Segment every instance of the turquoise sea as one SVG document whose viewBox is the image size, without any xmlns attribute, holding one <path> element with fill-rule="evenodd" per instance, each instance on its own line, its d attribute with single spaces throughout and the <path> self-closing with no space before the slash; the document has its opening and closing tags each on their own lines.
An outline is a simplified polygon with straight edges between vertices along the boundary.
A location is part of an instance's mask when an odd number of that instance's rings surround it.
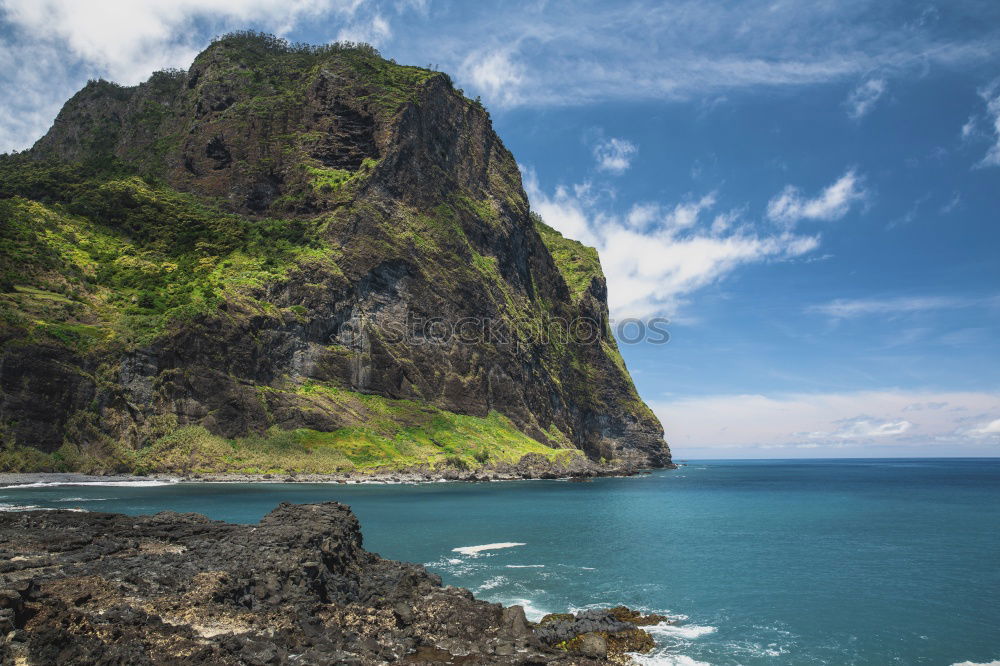
<svg viewBox="0 0 1000 666">
<path fill-rule="evenodd" d="M 198 512 L 227 521 L 254 522 L 281 501 L 306 502 L 337 500 L 351 505 L 361 520 L 367 547 L 391 558 L 425 563 L 448 583 L 469 587 L 483 599 L 524 605 L 530 615 L 618 603 L 680 616 L 684 623 L 656 631 L 660 647 L 647 664 L 947 665 L 1000 661 L 1000 459 L 895 459 L 891 460 L 752 461 L 693 461 L 679 469 L 628 479 L 601 479 L 590 482 L 532 481 L 485 484 L 441 483 L 418 485 L 255 484 L 208 484 L 45 486 L 0 489 L 0 508 L 35 507 L 150 513 L 166 509 Z"/>
</svg>

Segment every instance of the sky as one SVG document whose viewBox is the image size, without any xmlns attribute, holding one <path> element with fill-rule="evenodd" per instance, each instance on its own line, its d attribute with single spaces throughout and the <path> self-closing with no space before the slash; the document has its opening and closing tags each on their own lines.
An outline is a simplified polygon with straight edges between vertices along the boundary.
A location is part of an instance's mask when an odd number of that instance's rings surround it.
<svg viewBox="0 0 1000 666">
<path fill-rule="evenodd" d="M 676 459 L 732 458 L 997 456 L 1000 447 L 1000 2 L 988 1 L 852 0 L 808 2 L 478 0 L 0 0 L 0 152 L 27 148 L 45 132 L 64 100 L 93 77 L 134 85 L 159 68 L 186 67 L 215 34 L 248 27 L 303 42 L 366 41 L 396 61 L 446 70 L 468 96 L 482 96 L 501 138 L 517 158 L 532 206 L 551 226 L 600 250 L 613 318 L 619 325 L 669 318 L 669 344 L 619 342 L 638 389 L 661 419 Z"/>
</svg>

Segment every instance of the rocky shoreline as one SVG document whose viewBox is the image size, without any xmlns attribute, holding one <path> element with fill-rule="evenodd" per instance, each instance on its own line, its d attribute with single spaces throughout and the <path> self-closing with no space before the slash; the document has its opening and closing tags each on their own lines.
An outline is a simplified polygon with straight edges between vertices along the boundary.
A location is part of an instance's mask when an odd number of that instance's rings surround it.
<svg viewBox="0 0 1000 666">
<path fill-rule="evenodd" d="M 536 454 L 528 454 L 517 463 L 495 463 L 476 469 L 457 469 L 453 467 L 438 467 L 422 466 L 399 469 L 379 469 L 328 474 L 278 474 L 198 473 L 186 475 L 164 474 L 135 475 L 115 474 L 101 475 L 47 472 L 17 473 L 0 473 L 0 487 L 35 484 L 140 483 L 172 482 L 291 483 L 405 483 L 410 484 L 446 481 L 485 482 L 536 479 L 583 480 L 600 477 L 622 477 L 651 473 L 649 468 L 628 462 L 598 463 L 579 457 L 566 462 L 555 462 Z M 675 464 L 663 469 L 677 468 Z"/>
<path fill-rule="evenodd" d="M 331 503 L 304 505 L 281 504 L 256 525 L 238 525 L 210 520 L 201 515 L 164 512 L 150 516 L 60 511 L 33 511 L 0 515 L 0 664 L 174 663 L 207 664 L 572 664 L 631 663 L 630 653 L 650 651 L 655 645 L 645 626 L 669 621 L 662 616 L 645 616 L 623 607 L 547 616 L 537 624 L 527 621 L 521 606 L 506 607 L 475 599 L 468 590 L 447 586 L 419 565 L 390 561 L 363 550 L 359 523 L 346 505 Z"/>
</svg>

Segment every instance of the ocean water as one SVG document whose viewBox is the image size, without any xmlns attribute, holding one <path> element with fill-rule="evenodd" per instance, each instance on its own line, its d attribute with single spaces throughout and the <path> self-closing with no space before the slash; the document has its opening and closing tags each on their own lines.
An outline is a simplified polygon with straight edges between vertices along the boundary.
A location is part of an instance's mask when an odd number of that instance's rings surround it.
<svg viewBox="0 0 1000 666">
<path fill-rule="evenodd" d="M 417 485 L 253 484 L 204 484 L 48 486 L 0 489 L 0 509 L 28 506 L 147 513 L 163 510 L 194 511 L 227 521 L 254 522 L 281 501 L 306 502 L 337 500 L 351 505 L 361 520 L 367 548 L 392 558 L 424 563 L 448 583 L 465 586 L 486 600 L 523 604 L 530 615 L 617 604 L 666 613 L 684 620 L 676 626 L 657 628 L 658 650 L 644 662 L 662 664 L 926 665 L 979 664 L 1000 660 L 1000 459 L 915 459 L 911 460 L 703 461 L 641 477 L 584 482 L 534 481 L 485 484 L 440 483 Z"/>
</svg>

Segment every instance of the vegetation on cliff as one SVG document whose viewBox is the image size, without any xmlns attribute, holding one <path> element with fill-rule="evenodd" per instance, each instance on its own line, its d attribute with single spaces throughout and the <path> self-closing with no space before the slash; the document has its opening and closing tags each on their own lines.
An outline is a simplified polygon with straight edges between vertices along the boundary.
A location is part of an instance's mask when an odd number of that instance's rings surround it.
<svg viewBox="0 0 1000 666">
<path fill-rule="evenodd" d="M 463 98 L 445 74 L 386 61 L 367 45 L 300 46 L 249 32 L 223 37 L 196 58 L 189 71 L 161 72 L 134 89 L 93 81 L 68 102 L 51 130 L 31 151 L 0 158 L 0 467 L 13 468 L 173 470 L 180 466 L 214 471 L 283 470 L 319 471 L 419 464 L 481 465 L 485 460 L 582 450 L 593 460 L 625 458 L 656 465 L 670 462 L 659 424 L 636 392 L 608 328 L 604 280 L 595 250 L 561 236 L 529 211 L 515 161 L 498 140 L 480 103 Z M 582 322 L 597 336 L 550 335 L 553 323 Z"/>
</svg>

